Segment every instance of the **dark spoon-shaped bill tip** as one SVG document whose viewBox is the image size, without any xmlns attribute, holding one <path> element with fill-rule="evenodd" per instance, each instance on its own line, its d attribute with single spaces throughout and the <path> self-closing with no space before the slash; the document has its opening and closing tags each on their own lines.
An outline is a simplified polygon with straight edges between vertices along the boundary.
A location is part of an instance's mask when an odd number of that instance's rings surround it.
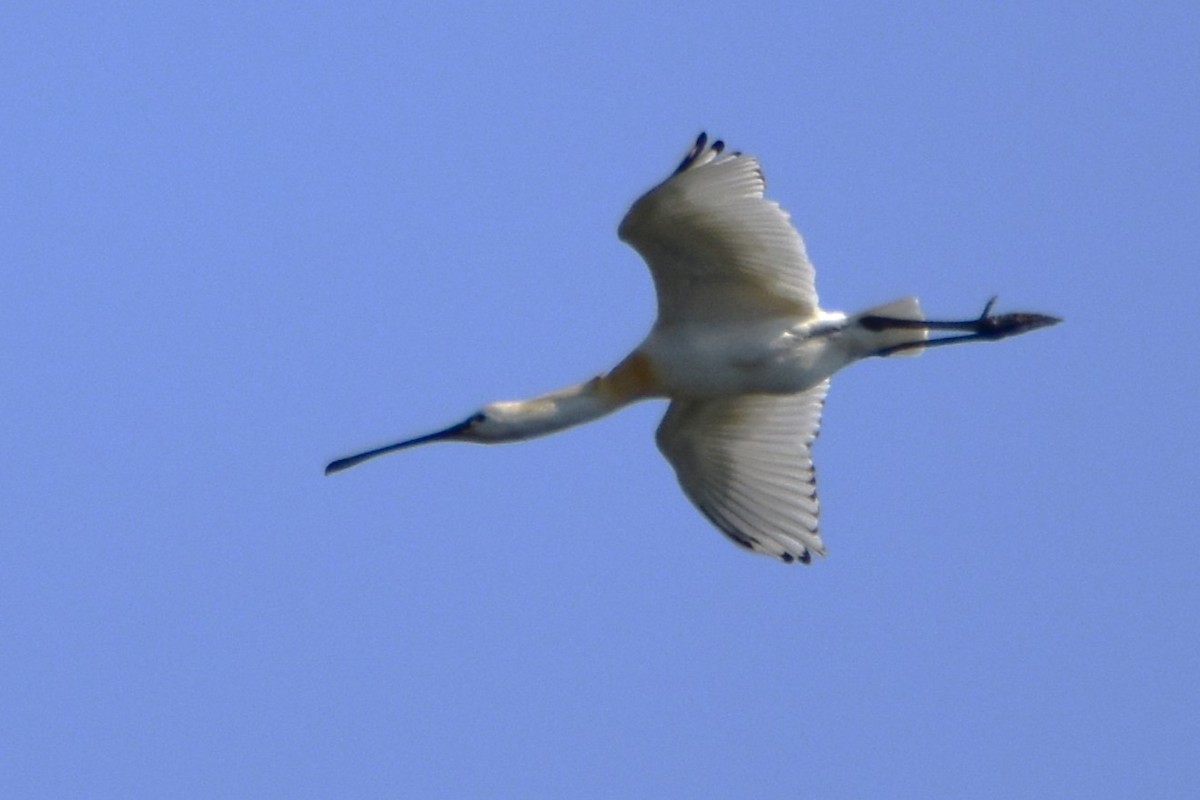
<svg viewBox="0 0 1200 800">
<path fill-rule="evenodd" d="M 325 467 L 324 474 L 329 475 L 346 470 L 372 458 L 414 446 L 455 437 L 469 429 L 477 418 L 473 417 L 462 422 L 436 432 L 374 449 L 336 460 L 330 463 Z"/>
</svg>

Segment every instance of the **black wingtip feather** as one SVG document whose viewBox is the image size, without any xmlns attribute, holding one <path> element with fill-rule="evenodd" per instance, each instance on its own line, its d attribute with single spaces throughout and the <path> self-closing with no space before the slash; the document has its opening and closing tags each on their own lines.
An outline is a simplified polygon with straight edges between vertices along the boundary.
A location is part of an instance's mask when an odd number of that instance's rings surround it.
<svg viewBox="0 0 1200 800">
<path fill-rule="evenodd" d="M 672 174 L 676 175 L 688 169 L 695 163 L 698 158 L 706 152 L 706 149 L 710 149 L 717 154 L 721 154 L 725 148 L 725 143 L 721 140 L 715 140 L 709 146 L 706 132 L 701 132 L 697 137 L 694 143 Z"/>
</svg>

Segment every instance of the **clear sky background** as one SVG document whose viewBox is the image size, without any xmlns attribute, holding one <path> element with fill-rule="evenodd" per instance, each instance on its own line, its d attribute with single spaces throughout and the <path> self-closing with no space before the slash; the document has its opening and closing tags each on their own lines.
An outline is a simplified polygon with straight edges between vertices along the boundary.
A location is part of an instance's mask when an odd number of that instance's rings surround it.
<svg viewBox="0 0 1200 800">
<path fill-rule="evenodd" d="M 438 4 L 17 4 L 0 9 L 0 434 L 0 795 L 7 797 L 1183 797 L 1200 785 L 1200 493 L 1197 489 L 1200 181 L 1200 13 L 1194 3 L 821 4 Z M 791 567 L 735 549 L 688 504 L 652 440 L 663 406 L 652 402 L 548 439 L 508 447 L 429 446 L 325 478 L 327 460 L 457 421 L 488 400 L 540 393 L 608 369 L 643 336 L 655 310 L 648 272 L 614 232 L 630 201 L 669 173 L 700 129 L 762 158 L 769 188 L 805 233 L 825 307 L 854 310 L 916 292 L 932 317 L 972 316 L 994 292 L 1002 309 L 1055 312 L 1067 323 L 1020 339 L 857 365 L 834 380 L 817 455 L 828 558 Z"/>
</svg>

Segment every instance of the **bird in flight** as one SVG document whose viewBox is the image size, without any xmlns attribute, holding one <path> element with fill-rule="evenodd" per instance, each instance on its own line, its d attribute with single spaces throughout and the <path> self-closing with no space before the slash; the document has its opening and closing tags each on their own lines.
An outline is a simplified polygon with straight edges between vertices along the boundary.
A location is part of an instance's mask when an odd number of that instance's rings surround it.
<svg viewBox="0 0 1200 800">
<path fill-rule="evenodd" d="M 684 493 L 715 526 L 739 546 L 789 562 L 810 562 L 813 554 L 824 555 L 826 549 L 818 530 L 818 502 L 811 451 L 832 374 L 868 356 L 914 355 L 931 346 L 1001 339 L 1059 323 L 1058 318 L 1034 313 L 993 314 L 993 297 L 978 317 L 961 321 L 926 320 L 915 297 L 908 297 L 852 315 L 820 309 L 814 285 L 814 272 L 800 235 L 780 205 L 764 197 L 764 175 L 755 157 L 732 151 L 701 133 L 671 176 L 636 201 L 619 226 L 618 235 L 641 255 L 651 271 L 657 297 L 657 318 L 645 340 L 610 371 L 582 383 L 527 400 L 494 402 L 449 428 L 336 460 L 325 468 L 330 475 L 381 455 L 430 442 L 453 441 L 491 444 L 534 438 L 596 419 L 636 401 L 663 397 L 670 401 L 656 435 L 658 447 L 675 470 Z M 949 332 L 931 339 L 931 331 Z"/>
</svg>

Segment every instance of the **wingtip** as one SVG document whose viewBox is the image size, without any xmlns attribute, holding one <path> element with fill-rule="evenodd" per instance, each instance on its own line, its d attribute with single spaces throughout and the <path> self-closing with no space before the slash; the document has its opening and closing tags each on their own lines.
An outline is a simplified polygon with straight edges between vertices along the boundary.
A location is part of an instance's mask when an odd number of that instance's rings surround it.
<svg viewBox="0 0 1200 800">
<path fill-rule="evenodd" d="M 686 170 L 691 167 L 705 150 L 707 142 L 707 132 L 701 131 L 695 140 L 693 144 L 672 174 L 676 175 Z"/>
<path fill-rule="evenodd" d="M 706 132 L 702 131 L 696 138 L 692 146 L 672 174 L 677 175 L 695 166 L 703 166 L 722 154 L 726 146 L 723 140 L 717 139 L 710 143 Z"/>
</svg>

